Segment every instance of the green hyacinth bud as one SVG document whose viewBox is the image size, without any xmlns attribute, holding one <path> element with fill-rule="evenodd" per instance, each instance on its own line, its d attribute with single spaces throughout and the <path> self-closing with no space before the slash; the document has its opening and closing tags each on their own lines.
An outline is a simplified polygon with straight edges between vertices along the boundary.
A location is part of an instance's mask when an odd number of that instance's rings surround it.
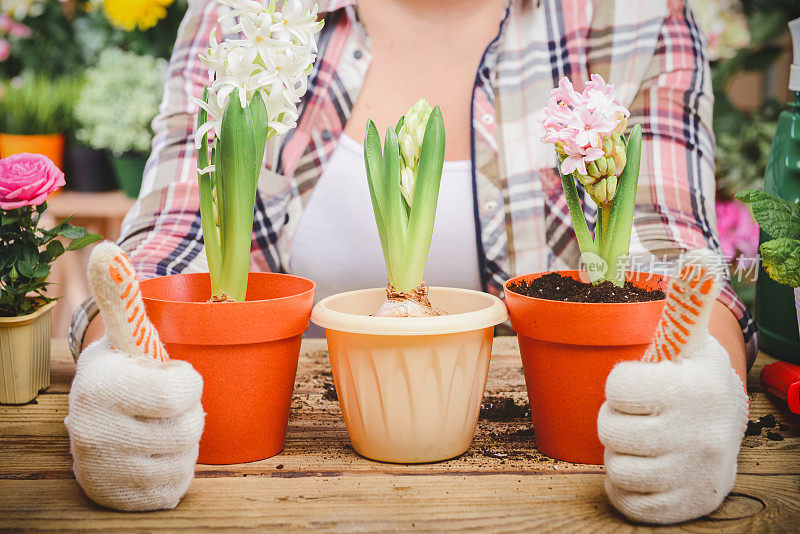
<svg viewBox="0 0 800 534">
<path fill-rule="evenodd" d="M 586 164 L 586 175 L 582 175 L 576 171 L 572 174 L 585 188 L 587 192 L 598 205 L 609 204 L 614 200 L 618 184 L 618 178 L 621 174 L 626 162 L 626 151 L 623 137 L 615 131 L 608 137 L 602 139 L 601 145 L 604 155 Z M 559 152 L 559 161 L 563 160 L 565 156 Z"/>
<path fill-rule="evenodd" d="M 411 206 L 413 199 L 413 194 L 418 164 L 426 127 L 433 109 L 424 98 L 416 102 L 409 110 L 404 117 L 403 124 L 398 134 L 398 140 L 403 161 L 403 167 L 401 171 L 401 191 L 408 205 Z"/>
</svg>

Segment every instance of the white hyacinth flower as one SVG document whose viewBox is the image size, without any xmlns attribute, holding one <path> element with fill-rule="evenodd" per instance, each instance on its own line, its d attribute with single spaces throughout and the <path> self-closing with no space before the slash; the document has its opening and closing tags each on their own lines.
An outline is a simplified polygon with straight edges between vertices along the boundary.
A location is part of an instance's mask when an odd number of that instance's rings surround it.
<svg viewBox="0 0 800 534">
<path fill-rule="evenodd" d="M 195 147 L 199 149 L 205 136 L 212 132 L 215 136 L 221 129 L 221 123 L 225 108 L 227 104 L 227 99 L 221 102 L 220 101 L 217 94 L 212 91 L 209 91 L 208 103 L 199 98 L 194 98 L 193 101 L 206 111 L 208 117 L 207 121 L 196 130 L 195 135 Z"/>
<path fill-rule="evenodd" d="M 397 136 L 404 165 L 401 171 L 401 191 L 408 205 L 412 205 L 415 182 L 418 164 L 426 127 L 433 109 L 424 98 L 416 102 L 404 116 L 403 124 Z"/>
<path fill-rule="evenodd" d="M 209 100 L 216 100 L 216 106 L 211 103 L 203 106 L 208 113 L 208 124 L 198 129 L 198 139 L 212 130 L 218 136 L 221 117 L 229 101 L 237 101 L 244 109 L 256 93 L 260 93 L 266 108 L 271 136 L 283 134 L 295 126 L 299 115 L 297 105 L 308 89 L 308 77 L 315 61 L 317 48 L 315 37 L 324 23 L 318 20 L 317 7 L 304 11 L 301 0 L 286 0 L 278 11 L 276 0 L 217 0 L 219 4 L 230 8 L 220 19 L 234 18 L 233 30 L 241 32 L 240 39 L 227 39 L 218 44 L 212 29 L 207 51 L 199 57 L 209 70 Z M 230 99 L 234 93 L 238 98 Z"/>
</svg>

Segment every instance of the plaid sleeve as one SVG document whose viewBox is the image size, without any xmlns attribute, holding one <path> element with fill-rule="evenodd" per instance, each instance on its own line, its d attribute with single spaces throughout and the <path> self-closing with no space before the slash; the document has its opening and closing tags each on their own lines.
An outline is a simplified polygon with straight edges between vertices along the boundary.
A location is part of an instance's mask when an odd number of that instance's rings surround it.
<svg viewBox="0 0 800 534">
<path fill-rule="evenodd" d="M 654 257 L 666 262 L 676 262 L 683 251 L 705 247 L 722 255 L 717 236 L 715 210 L 715 170 L 714 159 L 715 143 L 711 127 L 713 103 L 709 66 L 705 53 L 705 43 L 689 9 L 679 0 L 670 0 L 669 13 L 664 20 L 651 64 L 631 108 L 631 123 L 641 123 L 643 131 L 642 160 L 630 261 L 651 261 Z M 748 369 L 753 365 L 757 352 L 757 332 L 754 321 L 743 303 L 734 292 L 728 280 L 718 299 L 734 313 L 742 329 L 747 351 Z"/>
<path fill-rule="evenodd" d="M 193 97 L 200 97 L 207 80 L 207 70 L 197 57 L 207 47 L 210 31 L 216 27 L 218 38 L 223 35 L 218 22 L 216 2 L 205 0 L 192 0 L 180 27 L 168 71 L 168 77 L 158 115 L 152 123 L 154 134 L 151 154 L 147 163 L 139 198 L 125 218 L 118 243 L 129 256 L 140 279 L 185 272 L 203 272 L 208 270 L 202 239 L 196 169 L 196 152 L 194 148 L 194 123 L 197 106 L 191 102 Z M 73 356 L 77 358 L 88 324 L 98 312 L 96 303 L 90 296 L 73 314 L 69 334 L 69 343 Z"/>
</svg>

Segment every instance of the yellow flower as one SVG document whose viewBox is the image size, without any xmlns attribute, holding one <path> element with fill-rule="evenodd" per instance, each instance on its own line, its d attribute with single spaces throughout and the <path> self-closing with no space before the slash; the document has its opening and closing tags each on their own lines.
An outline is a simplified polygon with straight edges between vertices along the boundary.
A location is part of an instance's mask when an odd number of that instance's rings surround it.
<svg viewBox="0 0 800 534">
<path fill-rule="evenodd" d="M 104 0 L 104 9 L 105 15 L 113 25 L 126 31 L 130 32 L 137 28 L 143 31 L 153 27 L 162 19 L 166 16 L 166 8 L 175 0 Z"/>
</svg>

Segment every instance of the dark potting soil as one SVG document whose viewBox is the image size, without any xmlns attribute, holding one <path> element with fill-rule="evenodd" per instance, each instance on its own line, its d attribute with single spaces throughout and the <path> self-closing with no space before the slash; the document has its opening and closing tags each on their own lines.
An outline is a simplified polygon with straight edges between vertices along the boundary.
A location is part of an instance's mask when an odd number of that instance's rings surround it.
<svg viewBox="0 0 800 534">
<path fill-rule="evenodd" d="M 513 398 L 496 396 L 486 396 L 481 405 L 479 419 L 483 420 L 499 422 L 506 422 L 518 419 L 529 419 L 531 416 L 528 404 L 517 404 Z"/>
<path fill-rule="evenodd" d="M 774 428 L 777 424 L 776 418 L 772 413 L 767 415 L 760 418 L 756 421 L 759 424 L 764 428 Z"/>
<path fill-rule="evenodd" d="M 784 439 L 783 435 L 779 432 L 776 430 L 771 430 L 767 432 L 766 436 L 769 440 L 776 441 L 783 441 Z"/>
<path fill-rule="evenodd" d="M 552 272 L 534 280 L 529 283 L 525 280 L 509 285 L 509 289 L 521 295 L 549 300 L 571 302 L 594 303 L 611 303 L 644 302 L 664 299 L 666 294 L 661 290 L 648 290 L 637 287 L 627 280 L 623 288 L 619 288 L 608 281 L 593 285 L 586 283 Z"/>
<path fill-rule="evenodd" d="M 322 398 L 327 401 L 338 402 L 338 396 L 335 387 L 333 383 L 328 382 L 323 385 L 323 393 Z"/>
</svg>

